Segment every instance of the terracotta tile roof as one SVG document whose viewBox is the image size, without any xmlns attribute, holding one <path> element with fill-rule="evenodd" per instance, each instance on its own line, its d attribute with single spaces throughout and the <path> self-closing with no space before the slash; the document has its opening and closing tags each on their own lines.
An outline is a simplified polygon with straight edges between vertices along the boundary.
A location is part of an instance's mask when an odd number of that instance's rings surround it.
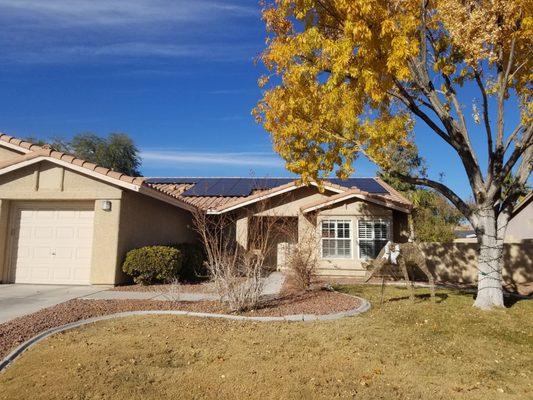
<svg viewBox="0 0 533 400">
<path fill-rule="evenodd" d="M 0 141 L 31 151 L 29 153 L 7 160 L 0 164 L 0 169 L 28 160 L 38 157 L 48 157 L 63 161 L 112 178 L 136 185 L 142 185 L 145 179 L 141 177 L 132 177 L 125 174 L 119 173 L 75 157 L 71 155 L 40 146 L 0 133 Z"/>
<path fill-rule="evenodd" d="M 256 191 L 250 196 L 227 197 L 217 196 L 181 196 L 184 192 L 194 187 L 194 184 L 188 183 L 185 184 L 181 183 L 148 183 L 146 185 L 173 197 L 181 200 L 197 208 L 205 210 L 213 210 L 226 207 L 231 204 L 251 198 L 259 193 L 263 193 L 266 191 Z"/>
<path fill-rule="evenodd" d="M 284 183 L 289 180 L 280 178 L 279 182 L 284 184 L 266 189 L 253 189 L 251 194 L 242 196 L 206 195 L 193 196 L 184 194 L 184 192 L 194 187 L 195 183 L 191 183 L 190 178 L 188 183 L 180 183 L 177 177 L 175 184 L 170 177 L 163 182 L 152 182 L 147 178 L 129 176 L 97 165 L 75 157 L 71 155 L 46 148 L 0 133 L 0 142 L 4 142 L 17 147 L 26 154 L 18 156 L 0 163 L 0 169 L 39 157 L 47 157 L 66 162 L 107 177 L 141 187 L 146 191 L 154 191 L 171 198 L 191 209 L 200 209 L 205 211 L 222 212 L 226 210 L 233 209 L 255 201 L 259 201 L 265 197 L 270 197 L 299 187 L 297 180 Z M 357 193 L 366 196 L 369 200 L 373 199 L 402 206 L 403 208 L 410 209 L 412 205 L 409 201 L 379 178 L 373 178 L 387 193 L 370 193 L 356 188 L 347 184 L 343 186 L 339 180 L 332 181 L 324 181 L 324 186 L 331 191 L 339 192 L 342 197 L 346 192 Z M 370 178 L 370 183 L 374 184 Z"/>
<path fill-rule="evenodd" d="M 25 150 L 29 150 L 31 151 L 40 149 L 43 148 L 39 146 L 29 142 L 4 134 L 0 132 L 0 141 L 2 141 L 19 147 Z"/>
<path fill-rule="evenodd" d="M 271 197 L 300 187 L 297 180 L 277 186 L 267 190 L 254 190 L 249 196 L 191 196 L 183 193 L 194 187 L 195 183 L 180 183 L 180 181 L 187 181 L 191 178 L 163 178 L 164 183 L 157 183 L 157 178 L 147 178 L 146 185 L 179 199 L 200 209 L 214 213 L 226 212 L 263 199 L 267 197 Z M 317 205 L 324 203 L 353 194 L 357 194 L 366 200 L 402 210 L 410 210 L 412 205 L 407 199 L 380 180 L 376 179 L 377 182 L 389 192 L 376 194 L 326 181 L 324 183 L 325 188 L 331 190 L 340 192 L 326 200 L 317 202 Z"/>
</svg>

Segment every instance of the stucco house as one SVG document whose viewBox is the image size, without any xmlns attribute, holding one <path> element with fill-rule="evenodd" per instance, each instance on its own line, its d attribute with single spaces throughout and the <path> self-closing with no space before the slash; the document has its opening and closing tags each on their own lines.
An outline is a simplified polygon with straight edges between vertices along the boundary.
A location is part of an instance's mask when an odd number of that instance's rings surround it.
<svg viewBox="0 0 533 400">
<path fill-rule="evenodd" d="M 533 191 L 531 191 L 518 202 L 513 211 L 507 227 L 504 242 L 509 244 L 512 243 L 521 243 L 533 241 Z M 477 243 L 477 237 L 474 230 L 469 224 L 465 226 L 459 227 L 454 231 L 456 238 L 453 242 L 460 243 Z"/>
<path fill-rule="evenodd" d="M 247 248 L 249 218 L 288 217 L 297 227 L 299 239 L 313 235 L 320 260 L 320 274 L 339 276 L 362 276 L 365 271 L 361 260 L 374 257 L 387 240 L 407 241 L 407 217 L 412 207 L 411 203 L 379 178 L 351 178 L 347 180 L 330 179 L 320 188 L 316 185 L 304 186 L 289 178 L 252 179 L 248 178 L 152 178 L 130 177 L 56 151 L 38 146 L 0 133 L 0 283 L 117 284 L 124 281 L 121 264 L 125 254 L 130 249 L 146 245 L 191 242 L 197 240 L 193 224 L 193 212 L 202 212 L 216 216 L 230 213 L 235 216 L 235 239 L 240 246 Z M 254 215 L 255 206 L 260 203 L 263 207 Z M 280 266 L 279 256 L 274 262 Z"/>
<path fill-rule="evenodd" d="M 511 219 L 508 224 L 507 228 L 505 241 L 509 243 L 520 243 L 527 240 L 532 241 L 533 239 L 533 191 L 532 191 L 522 199 L 516 206 L 513 211 Z"/>
</svg>

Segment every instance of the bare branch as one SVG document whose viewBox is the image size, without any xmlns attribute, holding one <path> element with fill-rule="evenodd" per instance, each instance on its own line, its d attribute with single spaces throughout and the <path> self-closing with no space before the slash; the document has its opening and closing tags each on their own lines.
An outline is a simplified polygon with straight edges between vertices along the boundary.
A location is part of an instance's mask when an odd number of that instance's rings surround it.
<svg viewBox="0 0 533 400">
<path fill-rule="evenodd" d="M 515 139 L 519 133 L 525 129 L 524 124 L 523 126 L 520 122 L 514 130 L 509 136 L 503 148 L 503 153 L 505 154 L 512 143 Z"/>
<path fill-rule="evenodd" d="M 498 74 L 499 88 L 498 92 L 497 131 L 497 137 L 496 141 L 497 155 L 500 159 L 496 161 L 502 162 L 501 158 L 503 158 L 503 154 L 499 150 L 503 147 L 504 124 L 504 105 L 508 82 L 509 76 L 514 60 L 515 44 L 516 38 L 514 37 L 512 38 L 509 59 L 505 71 L 501 68 Z"/>
<path fill-rule="evenodd" d="M 530 123 L 524 132 L 524 134 L 520 145 L 516 146 L 514 150 L 511 154 L 508 160 L 502 169 L 500 174 L 500 178 L 503 182 L 503 179 L 510 174 L 516 163 L 525 152 L 533 146 L 533 123 Z"/>
<path fill-rule="evenodd" d="M 401 99 L 404 104 L 416 115 L 420 118 L 433 130 L 446 142 L 453 147 L 453 145 L 450 136 L 442 129 L 425 113 L 419 108 L 414 99 L 405 88 L 399 81 L 395 80 L 396 87 L 397 87 L 400 93 L 397 97 Z"/>
<path fill-rule="evenodd" d="M 482 81 L 480 73 L 474 68 L 474 73 L 475 79 L 481 93 L 483 101 L 483 116 L 485 127 L 487 139 L 487 144 L 489 157 L 492 161 L 493 151 L 493 145 L 492 132 L 490 124 L 488 98 L 487 93 Z M 492 171 L 492 166 L 493 165 L 489 166 L 489 171 Z"/>
<path fill-rule="evenodd" d="M 391 175 L 396 177 L 406 182 L 411 184 L 424 186 L 432 188 L 436 190 L 442 194 L 456 206 L 459 210 L 466 218 L 470 219 L 472 215 L 472 211 L 470 207 L 452 190 L 442 183 L 425 178 L 415 177 L 405 175 L 395 171 L 390 171 Z"/>
<path fill-rule="evenodd" d="M 520 195 L 523 193 L 524 187 L 533 169 L 533 146 L 530 146 L 523 154 L 522 161 L 517 171 L 513 185 L 509 188 L 507 196 L 503 201 L 500 207 L 500 213 L 506 213 L 509 217 L 512 211 L 512 210 Z"/>
<path fill-rule="evenodd" d="M 427 65 L 419 66 L 414 60 L 408 63 L 414 81 L 431 104 L 437 116 L 447 131 L 445 134 L 446 140 L 456 151 L 461 159 L 465 167 L 470 184 L 476 198 L 485 190 L 483 177 L 477 161 L 475 153 L 470 143 L 467 131 L 461 128 L 450 114 L 440 99 L 434 86 L 428 75 Z M 433 128 L 437 125 L 432 121 L 429 125 L 439 136 L 443 137 L 442 133 Z M 432 42 L 431 34 L 427 33 L 431 44 Z"/>
</svg>

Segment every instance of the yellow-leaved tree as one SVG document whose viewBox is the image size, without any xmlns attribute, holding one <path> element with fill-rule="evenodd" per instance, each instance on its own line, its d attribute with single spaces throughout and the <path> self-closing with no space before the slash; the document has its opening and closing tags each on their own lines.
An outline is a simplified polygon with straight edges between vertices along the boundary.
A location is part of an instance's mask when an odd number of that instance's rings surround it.
<svg viewBox="0 0 533 400">
<path fill-rule="evenodd" d="M 264 4 L 263 17 L 268 30 L 267 47 L 260 58 L 271 74 L 260 79 L 260 86 L 265 89 L 264 96 L 254 111 L 257 118 L 272 135 L 275 150 L 286 160 L 288 169 L 301 175 L 303 181 L 318 180 L 334 171 L 342 178 L 352 173 L 354 160 L 360 155 L 366 156 L 387 172 L 409 183 L 433 188 L 441 193 L 460 210 L 476 230 L 480 247 L 478 259 L 478 294 L 474 305 L 485 309 L 503 305 L 502 272 L 504 234 L 514 205 L 523 191 L 533 165 L 532 75 L 533 23 L 533 0 L 266 0 Z M 400 146 L 404 148 L 414 147 L 411 134 L 415 123 L 424 125 L 417 133 L 433 136 L 456 152 L 466 172 L 474 200 L 473 204 L 462 199 L 451 189 L 441 182 L 395 170 L 393 152 Z M 521 117 L 515 126 L 504 125 L 507 107 L 516 107 Z M 471 139 L 473 132 L 482 131 L 486 147 L 474 148 Z M 466 89 L 478 91 L 479 106 L 463 93 Z M 485 166 L 479 158 L 488 160 Z"/>
</svg>

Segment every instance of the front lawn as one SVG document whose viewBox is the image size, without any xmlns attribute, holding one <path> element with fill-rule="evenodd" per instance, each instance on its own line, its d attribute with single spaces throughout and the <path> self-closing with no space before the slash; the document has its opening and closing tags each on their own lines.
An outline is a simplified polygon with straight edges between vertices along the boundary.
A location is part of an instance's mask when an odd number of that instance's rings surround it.
<svg viewBox="0 0 533 400">
<path fill-rule="evenodd" d="M 422 295 L 413 306 L 409 303 L 405 288 L 385 288 L 385 304 L 379 305 L 380 287 L 350 286 L 342 290 L 371 300 L 374 309 L 360 316 L 329 322 L 299 323 L 256 323 L 169 316 L 135 317 L 100 323 L 53 337 L 32 348 L 0 375 L 0 399 L 84 399 L 125 398 L 129 399 L 192 398 L 227 399 L 319 399 L 342 398 L 371 399 L 532 399 L 533 319 L 533 302 L 521 300 L 510 309 L 486 312 L 472 308 L 472 296 L 446 290 L 438 290 L 440 304 L 433 305 Z M 417 294 L 426 295 L 428 290 L 417 289 Z"/>
</svg>

